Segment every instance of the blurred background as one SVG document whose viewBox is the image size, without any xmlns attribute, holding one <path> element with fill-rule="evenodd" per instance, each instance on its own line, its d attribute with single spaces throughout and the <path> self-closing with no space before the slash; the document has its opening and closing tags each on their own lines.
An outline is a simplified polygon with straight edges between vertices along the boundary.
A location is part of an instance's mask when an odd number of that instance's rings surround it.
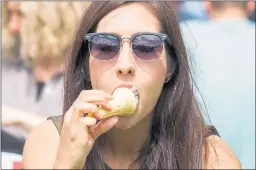
<svg viewBox="0 0 256 170">
<path fill-rule="evenodd" d="M 62 114 L 62 92 L 63 74 L 66 52 L 72 39 L 73 33 L 82 14 L 82 10 L 88 6 L 91 2 L 67 1 L 6 1 L 1 3 L 2 45 L 1 52 L 2 98 L 2 117 L 1 140 L 2 168 L 8 168 L 20 169 L 21 165 L 23 148 L 27 135 L 38 125 L 50 116 Z M 240 160 L 244 169 L 255 169 L 255 163 L 255 5 L 255 1 L 219 2 L 202 1 L 198 2 L 176 1 L 177 15 L 179 19 L 182 33 L 191 64 L 193 78 L 196 86 L 195 91 L 202 106 L 207 123 L 214 125 L 219 132 L 223 140 L 230 145 Z"/>
</svg>

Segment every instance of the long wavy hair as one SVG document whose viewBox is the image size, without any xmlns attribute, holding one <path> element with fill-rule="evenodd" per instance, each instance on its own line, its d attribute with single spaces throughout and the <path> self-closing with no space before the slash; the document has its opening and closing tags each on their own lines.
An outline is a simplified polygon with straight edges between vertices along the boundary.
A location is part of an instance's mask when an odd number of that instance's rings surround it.
<svg viewBox="0 0 256 170">
<path fill-rule="evenodd" d="M 141 149 L 138 158 L 130 165 L 130 169 L 136 163 L 140 165 L 140 168 L 147 169 L 201 169 L 205 159 L 203 159 L 207 152 L 205 136 L 205 124 L 193 92 L 193 81 L 185 48 L 180 29 L 176 11 L 175 2 L 170 2 L 157 1 L 153 2 L 136 2 L 143 4 L 151 10 L 157 17 L 161 24 L 162 32 L 166 33 L 170 38 L 170 42 L 165 45 L 172 62 L 176 64 L 171 80 L 167 83 L 165 83 L 160 97 L 153 111 L 153 117 L 150 142 Z M 92 2 L 84 12 L 74 35 L 72 44 L 67 54 L 65 79 L 64 88 L 64 97 L 63 116 L 82 90 L 88 90 L 92 88 L 89 76 L 89 55 L 88 44 L 83 40 L 84 34 L 96 31 L 98 22 L 106 15 L 110 12 L 119 7 L 133 2 L 126 2 L 103 1 L 99 2 Z M 104 135 L 97 139 L 92 149 L 87 158 L 85 166 L 86 169 L 102 169 L 106 168 L 102 155 L 102 151 Z"/>
</svg>

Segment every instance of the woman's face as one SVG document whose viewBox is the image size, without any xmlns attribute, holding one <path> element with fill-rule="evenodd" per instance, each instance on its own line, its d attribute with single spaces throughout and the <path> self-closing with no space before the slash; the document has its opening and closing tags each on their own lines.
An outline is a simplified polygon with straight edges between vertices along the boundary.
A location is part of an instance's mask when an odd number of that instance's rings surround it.
<svg viewBox="0 0 256 170">
<path fill-rule="evenodd" d="M 91 81 L 93 89 L 100 89 L 111 94 L 115 88 L 121 84 L 135 85 L 138 89 L 140 93 L 139 103 L 136 111 L 134 115 L 127 117 L 119 117 L 119 121 L 116 125 L 117 128 L 126 129 L 130 128 L 141 121 L 141 120 L 150 115 L 160 95 L 164 82 L 167 70 L 165 49 L 163 46 L 163 50 L 158 59 L 149 61 L 144 61 L 137 58 L 132 52 L 129 40 L 125 39 L 121 45 L 121 50 L 118 56 L 114 59 L 106 61 L 100 61 L 90 56 L 89 66 L 90 70 Z M 141 4 L 133 3 L 119 8 L 113 11 L 100 20 L 96 32 L 100 32 L 115 33 L 129 38 L 132 34 L 140 32 L 152 32 L 156 33 L 160 32 L 160 24 L 157 18 L 146 7 Z"/>
</svg>

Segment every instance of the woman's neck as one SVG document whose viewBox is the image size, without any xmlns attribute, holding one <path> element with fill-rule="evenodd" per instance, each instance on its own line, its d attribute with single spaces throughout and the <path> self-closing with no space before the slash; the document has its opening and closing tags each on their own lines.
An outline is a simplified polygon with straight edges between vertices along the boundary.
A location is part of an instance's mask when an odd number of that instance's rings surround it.
<svg viewBox="0 0 256 170">
<path fill-rule="evenodd" d="M 115 167 L 117 168 L 121 168 L 125 164 L 124 161 L 128 165 L 138 158 L 139 152 L 143 147 L 149 140 L 150 138 L 151 126 L 151 122 L 152 114 L 151 114 L 148 116 L 138 124 L 131 128 L 126 130 L 122 130 L 120 129 L 114 128 L 107 133 L 106 135 L 104 156 L 105 161 L 113 168 Z"/>
</svg>

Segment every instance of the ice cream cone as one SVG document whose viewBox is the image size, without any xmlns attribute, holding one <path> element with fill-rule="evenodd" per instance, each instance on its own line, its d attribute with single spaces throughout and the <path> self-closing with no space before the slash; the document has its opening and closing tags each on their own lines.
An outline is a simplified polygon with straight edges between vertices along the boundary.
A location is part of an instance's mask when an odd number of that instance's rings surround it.
<svg viewBox="0 0 256 170">
<path fill-rule="evenodd" d="M 109 103 L 112 109 L 111 111 L 105 110 L 104 108 L 100 107 L 98 107 L 100 115 L 104 116 L 102 117 L 105 118 L 106 118 L 117 115 L 120 116 L 128 116 L 132 115 L 135 111 L 137 106 L 138 101 L 138 97 L 136 89 L 135 91 L 128 88 L 118 88 L 114 91 L 113 96 L 113 100 L 109 101 Z M 93 113 L 89 113 L 87 116 L 93 117 Z"/>
</svg>

